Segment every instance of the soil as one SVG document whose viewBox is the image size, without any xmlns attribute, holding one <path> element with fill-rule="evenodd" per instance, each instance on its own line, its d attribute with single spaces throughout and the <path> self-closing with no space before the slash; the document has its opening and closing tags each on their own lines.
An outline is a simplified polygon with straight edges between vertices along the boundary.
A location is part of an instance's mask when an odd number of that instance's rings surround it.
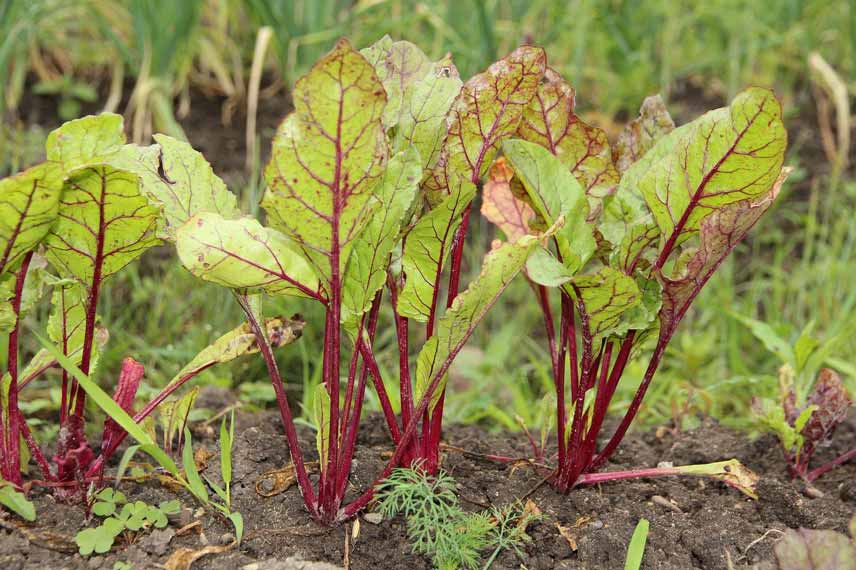
<svg viewBox="0 0 856 570">
<path fill-rule="evenodd" d="M 491 568 L 541 570 L 563 569 L 610 570 L 623 567 L 626 548 L 637 521 L 643 517 L 650 521 L 650 533 L 642 568 L 650 570 L 773 570 L 773 546 L 786 528 L 832 529 L 844 532 L 856 509 L 856 463 L 850 462 L 816 481 L 820 494 L 807 495 L 803 486 L 788 479 L 778 446 L 770 436 L 753 441 L 708 419 L 694 431 L 630 434 L 606 469 L 615 470 L 654 466 L 666 460 L 676 465 L 711 462 L 735 457 L 761 476 L 758 500 L 752 500 L 719 482 L 690 477 L 630 480 L 578 488 L 564 496 L 546 485 L 538 486 L 544 477 L 528 466 L 515 468 L 474 455 L 488 452 L 523 457 L 529 453 L 528 442 L 519 434 L 487 435 L 476 426 L 451 426 L 445 431 L 445 442 L 471 453 L 447 450 L 442 467 L 458 481 L 460 498 L 468 511 L 507 504 L 528 495 L 546 516 L 528 529 L 533 539 L 520 556 L 506 551 Z M 199 559 L 192 567 L 197 570 L 320 568 L 343 568 L 346 537 L 353 537 L 353 522 L 330 530 L 316 525 L 307 514 L 295 485 L 269 499 L 258 496 L 255 483 L 263 473 L 288 465 L 288 452 L 277 415 L 272 412 L 240 413 L 233 460 L 234 477 L 233 502 L 245 518 L 245 537 L 240 547 Z M 50 495 L 34 492 L 38 518 L 34 525 L 15 525 L 7 518 L 0 533 L 0 562 L 6 570 L 41 569 L 112 569 L 116 560 L 131 562 L 135 570 L 162 568 L 169 555 L 180 548 L 199 549 L 209 545 L 228 544 L 233 540 L 229 523 L 201 510 L 187 493 L 178 493 L 185 510 L 165 530 L 127 538 L 109 554 L 85 559 L 74 553 L 73 535 L 86 523 L 82 506 L 56 503 Z M 401 518 L 374 524 L 361 515 L 358 537 L 348 539 L 350 570 L 430 570 L 431 561 L 411 553 Z M 352 495 L 368 486 L 387 460 L 390 444 L 380 417 L 367 418 L 360 436 L 351 479 Z M 123 482 L 122 489 L 130 499 L 154 504 L 174 497 L 176 492 L 152 480 L 142 483 Z M 820 452 L 819 463 L 856 444 L 856 416 L 838 430 L 832 446 Z M 214 430 L 197 428 L 196 446 L 216 451 L 217 441 Z M 315 438 L 309 429 L 300 431 L 304 452 L 312 453 Z M 220 469 L 215 458 L 208 463 L 207 475 L 216 480 Z M 201 524 L 180 537 L 175 530 L 197 519 Z M 326 562 L 333 566 L 311 566 L 305 561 Z"/>
</svg>

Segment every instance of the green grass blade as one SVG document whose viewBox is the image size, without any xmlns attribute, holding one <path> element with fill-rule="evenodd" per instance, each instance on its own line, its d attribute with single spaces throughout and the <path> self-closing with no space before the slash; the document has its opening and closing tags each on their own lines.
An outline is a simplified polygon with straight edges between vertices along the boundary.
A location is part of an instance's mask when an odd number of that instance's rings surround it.
<svg viewBox="0 0 856 570">
<path fill-rule="evenodd" d="M 135 422 L 113 399 L 82 371 L 51 342 L 35 332 L 36 337 L 43 346 L 57 361 L 78 383 L 94 403 L 98 406 L 140 444 L 140 449 L 152 457 L 162 467 L 174 477 L 180 480 L 178 468 L 169 456 L 161 450 L 140 425 Z"/>
<path fill-rule="evenodd" d="M 649 531 L 649 521 L 643 517 L 638 523 L 631 538 L 628 548 L 625 566 L 625 570 L 640 570 Z"/>
</svg>

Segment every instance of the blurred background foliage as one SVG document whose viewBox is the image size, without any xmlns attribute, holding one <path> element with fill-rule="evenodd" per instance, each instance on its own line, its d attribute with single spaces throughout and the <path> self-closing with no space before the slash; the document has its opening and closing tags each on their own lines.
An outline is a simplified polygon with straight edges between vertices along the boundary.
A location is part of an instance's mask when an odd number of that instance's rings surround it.
<svg viewBox="0 0 856 570">
<path fill-rule="evenodd" d="M 856 90 L 856 4 L 848 0 L 359 0 L 0 0 L 0 103 L 4 120 L 0 134 L 0 174 L 6 175 L 40 159 L 46 134 L 64 120 L 105 109 L 124 113 L 130 138 L 145 144 L 153 131 L 187 138 L 205 154 L 238 195 L 247 213 L 256 214 L 263 186 L 260 174 L 270 136 L 289 108 L 289 87 L 343 35 L 362 48 L 386 34 L 414 42 L 436 59 L 450 52 L 463 77 L 471 76 L 522 43 L 543 45 L 550 64 L 574 83 L 583 118 L 613 134 L 634 115 L 645 95 L 661 92 L 679 123 L 725 103 L 745 85 L 772 85 L 784 103 L 790 135 L 788 163 L 797 168 L 774 209 L 711 281 L 674 341 L 645 404 L 642 423 L 685 429 L 707 414 L 740 428 L 752 428 L 748 405 L 752 395 L 775 396 L 779 366 L 789 363 L 807 385 L 821 366 L 835 367 L 853 386 L 856 379 L 856 178 L 848 165 L 852 99 Z M 199 283 L 178 266 L 171 251 L 162 247 L 114 279 L 104 300 L 102 319 L 112 333 L 100 372 L 108 376 L 128 353 L 146 363 L 150 385 L 160 386 L 200 349 L 241 320 L 224 290 Z M 551 406 L 542 403 L 551 383 L 539 314 L 524 281 L 517 282 L 487 320 L 454 367 L 448 412 L 452 421 L 481 422 L 492 428 L 540 428 Z M 271 300 L 270 313 L 302 313 L 309 323 L 303 340 L 278 354 L 293 397 L 301 402 L 318 376 L 322 320 L 317 308 L 295 299 Z M 205 381 L 236 391 L 248 405 L 263 405 L 273 398 L 259 358 L 206 372 Z M 382 323 L 377 341 L 386 378 L 397 381 L 393 331 Z M 467 254 L 473 272 L 494 236 L 486 223 L 475 223 Z M 32 408 L 50 407 L 57 393 L 48 381 L 29 393 Z M 643 362 L 631 366 L 616 405 L 627 405 L 642 371 Z M 27 325 L 44 322 L 46 308 Z"/>
</svg>

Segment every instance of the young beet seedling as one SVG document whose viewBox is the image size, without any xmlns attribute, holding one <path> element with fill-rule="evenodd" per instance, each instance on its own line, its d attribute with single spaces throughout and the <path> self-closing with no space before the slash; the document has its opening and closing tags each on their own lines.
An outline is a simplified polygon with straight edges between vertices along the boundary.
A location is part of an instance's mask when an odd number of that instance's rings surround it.
<svg viewBox="0 0 856 570">
<path fill-rule="evenodd" d="M 368 378 L 372 378 L 396 451 L 381 477 L 401 462 L 423 461 L 428 471 L 436 471 L 439 455 L 443 389 L 450 365 L 475 328 L 541 240 L 556 232 L 564 220 L 557 219 L 540 233 L 497 245 L 486 257 L 479 277 L 458 296 L 463 244 L 472 199 L 502 140 L 517 130 L 524 109 L 534 96 L 545 67 L 543 50 L 524 46 L 463 85 L 449 59 L 433 63 L 412 44 L 384 39 L 360 53 L 343 40 L 296 83 L 293 94 L 295 109 L 278 128 L 266 174 L 268 188 L 262 203 L 272 227 L 265 227 L 254 220 L 212 212 L 196 215 L 177 231 L 177 250 L 184 265 L 198 277 L 232 288 L 258 338 L 276 395 L 302 496 L 311 515 L 326 525 L 352 516 L 372 498 L 371 488 L 349 505 L 343 504 Z M 323 304 L 326 311 L 321 383 L 314 398 L 320 473 L 316 491 L 309 477 L 280 373 L 260 326 L 261 294 L 303 296 Z M 400 355 L 400 422 L 392 407 L 372 347 L 385 284 L 394 308 Z M 411 375 L 408 328 L 410 321 L 425 322 L 425 342 L 416 360 L 415 375 Z M 441 301 L 447 274 L 446 302 Z M 343 391 L 341 369 L 347 369 Z"/>
<path fill-rule="evenodd" d="M 551 481 L 563 493 L 580 484 L 630 477 L 686 473 L 715 476 L 741 488 L 752 481 L 737 462 L 614 473 L 596 473 L 615 450 L 635 416 L 676 327 L 710 276 L 773 202 L 789 170 L 782 167 L 786 141 L 780 104 L 770 90 L 753 88 L 740 93 L 728 108 L 716 109 L 677 130 L 659 98 L 648 98 L 639 118 L 629 124 L 612 150 L 604 133 L 583 123 L 574 113 L 574 90 L 555 72 L 548 70 L 515 135 L 503 144 L 504 162 L 496 164 L 485 192 L 483 213 L 509 237 L 526 235 L 564 216 L 566 224 L 527 261 L 526 273 L 543 311 L 556 388 L 558 465 Z M 608 409 L 631 354 L 653 335 L 657 342 L 642 381 L 626 413 L 602 449 L 596 445 Z M 558 303 L 551 302 L 551 290 L 559 296 Z"/>
<path fill-rule="evenodd" d="M 763 427 L 777 435 L 792 478 L 800 478 L 810 485 L 820 476 L 851 459 L 856 458 L 856 447 L 823 465 L 811 469 L 810 465 L 817 448 L 830 440 L 837 426 L 844 420 L 853 404 L 838 374 L 829 369 L 822 369 L 804 402 L 799 400 L 794 385 L 794 370 L 786 364 L 779 373 L 781 396 L 780 401 L 760 400 L 753 401 L 753 409 Z"/>
<path fill-rule="evenodd" d="M 116 450 L 127 434 L 112 415 L 105 421 L 99 456 L 90 446 L 85 433 L 85 411 L 88 391 L 76 374 L 87 380 L 95 373 L 100 347 L 107 341 L 107 331 L 98 324 L 97 309 L 105 281 L 150 248 L 171 237 L 171 228 L 218 198 L 214 186 L 202 197 L 190 197 L 186 168 L 193 164 L 194 152 L 185 144 L 165 140 L 182 160 L 182 173 L 159 160 L 160 145 L 146 148 L 126 145 L 122 119 L 117 115 L 107 114 L 68 122 L 48 136 L 45 162 L 0 182 L 0 332 L 8 332 L 8 365 L 0 383 L 0 477 L 20 488 L 22 484 L 22 449 L 29 453 L 41 470 L 42 482 L 54 488 L 60 498 L 79 495 L 89 482 L 101 482 L 104 463 Z M 19 392 L 50 369 L 62 367 L 58 439 L 50 461 L 37 443 L 18 405 Z M 230 332 L 200 354 L 132 419 L 139 424 L 172 393 L 207 367 L 259 350 L 247 325 Z M 19 364 L 21 318 L 35 306 L 48 286 L 53 289 L 45 346 L 23 369 Z M 113 398 L 116 412 L 133 413 L 133 403 L 145 369 L 130 357 L 124 361 Z M 298 337 L 303 324 L 274 319 L 266 324 L 282 345 Z"/>
</svg>

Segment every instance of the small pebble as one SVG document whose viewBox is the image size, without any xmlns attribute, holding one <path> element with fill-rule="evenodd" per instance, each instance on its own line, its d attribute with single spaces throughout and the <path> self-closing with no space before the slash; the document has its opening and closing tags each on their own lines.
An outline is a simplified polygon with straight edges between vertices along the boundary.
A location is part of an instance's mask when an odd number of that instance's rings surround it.
<svg viewBox="0 0 856 570">
<path fill-rule="evenodd" d="M 368 522 L 372 524 L 380 524 L 383 520 L 383 515 L 379 513 L 368 513 L 364 515 L 364 519 Z"/>
<path fill-rule="evenodd" d="M 231 533 L 223 533 L 225 534 L 221 535 L 219 540 L 222 545 L 230 544 L 235 541 L 235 536 Z"/>
<path fill-rule="evenodd" d="M 597 530 L 598 529 L 600 529 L 604 527 L 604 525 L 603 521 L 599 520 L 595 520 L 588 524 L 589 528 Z"/>
</svg>

